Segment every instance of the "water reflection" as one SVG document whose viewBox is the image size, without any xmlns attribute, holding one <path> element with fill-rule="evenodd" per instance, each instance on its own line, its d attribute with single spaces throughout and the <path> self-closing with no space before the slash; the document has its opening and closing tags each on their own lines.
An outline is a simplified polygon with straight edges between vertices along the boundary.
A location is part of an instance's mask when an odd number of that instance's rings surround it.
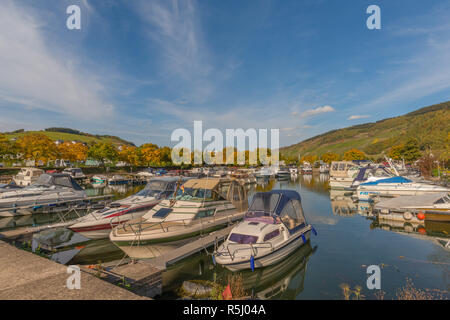
<svg viewBox="0 0 450 320">
<path fill-rule="evenodd" d="M 307 264 L 310 257 L 316 251 L 316 247 L 312 247 L 310 241 L 302 246 L 287 258 L 277 264 L 265 268 L 257 269 L 253 272 L 249 270 L 241 272 L 243 279 L 243 286 L 246 292 L 259 299 L 295 299 L 303 291 L 307 268 Z M 176 298 L 176 291 L 182 284 L 184 280 L 206 280 L 224 283 L 228 277 L 232 272 L 221 266 L 213 264 L 211 256 L 207 254 L 197 254 L 169 267 L 163 275 L 163 294 L 162 298 Z"/>
<path fill-rule="evenodd" d="M 371 223 L 370 228 L 373 229 L 378 228 L 407 235 L 418 238 L 418 239 L 429 240 L 441 246 L 445 249 L 450 251 L 450 223 L 446 222 L 426 221 L 423 223 L 414 223 L 401 221 L 383 220 L 375 220 Z"/>
</svg>

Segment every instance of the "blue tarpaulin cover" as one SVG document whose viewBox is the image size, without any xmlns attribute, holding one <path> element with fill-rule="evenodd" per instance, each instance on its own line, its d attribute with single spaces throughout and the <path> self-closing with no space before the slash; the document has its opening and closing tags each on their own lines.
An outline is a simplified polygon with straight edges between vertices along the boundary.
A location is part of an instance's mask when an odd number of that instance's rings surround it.
<svg viewBox="0 0 450 320">
<path fill-rule="evenodd" d="M 376 185 L 380 183 L 409 183 L 413 181 L 400 176 L 396 176 L 394 177 L 388 178 L 370 182 L 362 183 L 362 185 Z"/>
</svg>

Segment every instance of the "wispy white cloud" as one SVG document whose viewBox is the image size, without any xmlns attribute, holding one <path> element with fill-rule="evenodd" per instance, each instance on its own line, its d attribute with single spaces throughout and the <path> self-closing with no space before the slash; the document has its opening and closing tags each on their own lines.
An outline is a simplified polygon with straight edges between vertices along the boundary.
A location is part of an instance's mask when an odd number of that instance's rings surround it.
<svg viewBox="0 0 450 320">
<path fill-rule="evenodd" d="M 2 106 L 13 105 L 17 108 L 40 109 L 82 118 L 87 117 L 105 117 L 113 112 L 113 106 L 103 99 L 104 87 L 96 75 L 84 69 L 80 61 L 78 61 L 60 47 L 53 47 L 47 43 L 44 31 L 45 20 L 30 8 L 21 6 L 16 1 L 4 0 L 0 12 L 0 65 L 0 102 Z"/>
<path fill-rule="evenodd" d="M 371 116 L 369 115 L 352 115 L 347 119 L 350 120 L 354 120 L 368 118 Z"/>
<path fill-rule="evenodd" d="M 214 93 L 218 81 L 227 78 L 229 73 L 235 68 L 235 63 L 231 63 L 226 70 L 216 70 L 211 57 L 211 53 L 204 39 L 201 23 L 197 6 L 195 0 L 175 0 L 171 1 L 161 0 L 141 1 L 137 7 L 140 16 L 146 26 L 146 32 L 150 40 L 157 44 L 162 68 L 161 72 L 162 76 L 168 78 L 166 83 L 171 83 L 181 91 L 182 99 L 188 102 L 204 102 Z"/>
<path fill-rule="evenodd" d="M 326 106 L 318 107 L 313 109 L 309 109 L 305 111 L 300 114 L 300 117 L 304 118 L 320 114 L 325 113 L 334 112 L 335 110 L 334 108 L 328 105 L 324 105 Z"/>
</svg>

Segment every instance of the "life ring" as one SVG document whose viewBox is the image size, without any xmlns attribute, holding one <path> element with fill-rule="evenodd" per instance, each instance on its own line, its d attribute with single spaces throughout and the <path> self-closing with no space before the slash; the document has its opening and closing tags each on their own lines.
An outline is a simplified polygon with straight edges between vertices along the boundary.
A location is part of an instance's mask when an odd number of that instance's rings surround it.
<svg viewBox="0 0 450 320">
<path fill-rule="evenodd" d="M 405 220 L 411 220 L 413 217 L 412 213 L 408 211 L 404 212 L 403 216 Z"/>
<path fill-rule="evenodd" d="M 423 220 L 425 219 L 425 215 L 423 211 L 419 211 L 418 215 L 417 213 L 417 217 L 419 220 Z"/>
</svg>

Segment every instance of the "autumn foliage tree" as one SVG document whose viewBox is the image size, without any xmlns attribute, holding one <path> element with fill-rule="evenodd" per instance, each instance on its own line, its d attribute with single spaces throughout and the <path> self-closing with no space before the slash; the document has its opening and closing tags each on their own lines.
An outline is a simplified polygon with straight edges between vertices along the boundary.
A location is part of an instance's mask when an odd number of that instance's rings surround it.
<svg viewBox="0 0 450 320">
<path fill-rule="evenodd" d="M 131 166 L 138 166 L 140 163 L 140 150 L 134 146 L 128 146 L 124 145 L 120 147 L 122 148 L 121 149 L 118 154 L 119 160 L 120 160 L 127 163 Z"/>
<path fill-rule="evenodd" d="M 347 161 L 358 160 L 362 160 L 366 159 L 366 157 L 365 153 L 355 148 L 353 148 L 344 153 L 343 159 Z"/>
<path fill-rule="evenodd" d="M 159 148 L 156 144 L 148 143 L 139 147 L 139 151 L 141 156 L 141 159 L 142 163 L 148 166 L 154 165 L 158 165 L 160 161 L 160 156 L 161 152 Z"/>
<path fill-rule="evenodd" d="M 308 163 L 312 164 L 318 160 L 318 156 L 314 155 L 307 155 L 302 157 L 301 157 L 300 161 L 301 163 L 306 162 L 310 162 Z"/>
<path fill-rule="evenodd" d="M 23 159 L 31 160 L 35 160 L 35 165 L 40 161 L 45 163 L 51 160 L 56 159 L 57 153 L 57 148 L 54 142 L 50 138 L 43 134 L 37 133 L 31 133 L 20 137 L 16 143 L 17 148 Z"/>
<path fill-rule="evenodd" d="M 64 143 L 59 144 L 57 148 L 58 156 L 61 159 L 68 160 L 72 162 L 86 161 L 88 151 L 88 147 L 81 143 L 64 142 Z"/>
<path fill-rule="evenodd" d="M 15 148 L 14 144 L 10 141 L 6 135 L 0 133 L 0 159 L 3 159 L 14 156 L 16 152 L 15 153 Z"/>
<path fill-rule="evenodd" d="M 403 159 L 408 162 L 412 162 L 418 159 L 422 156 L 417 139 L 411 138 L 406 142 L 406 143 L 398 145 L 393 146 L 390 150 L 388 154 L 390 158 L 397 160 L 401 160 Z"/>
<path fill-rule="evenodd" d="M 339 161 L 340 157 L 340 155 L 335 153 L 329 152 L 325 152 L 327 153 L 322 154 L 321 159 L 324 162 L 329 164 L 333 161 Z"/>
<path fill-rule="evenodd" d="M 90 147 L 87 153 L 88 157 L 93 159 L 99 161 L 102 165 L 104 168 L 107 161 L 116 161 L 118 158 L 118 152 L 115 146 L 110 143 L 99 142 L 92 145 Z"/>
</svg>

